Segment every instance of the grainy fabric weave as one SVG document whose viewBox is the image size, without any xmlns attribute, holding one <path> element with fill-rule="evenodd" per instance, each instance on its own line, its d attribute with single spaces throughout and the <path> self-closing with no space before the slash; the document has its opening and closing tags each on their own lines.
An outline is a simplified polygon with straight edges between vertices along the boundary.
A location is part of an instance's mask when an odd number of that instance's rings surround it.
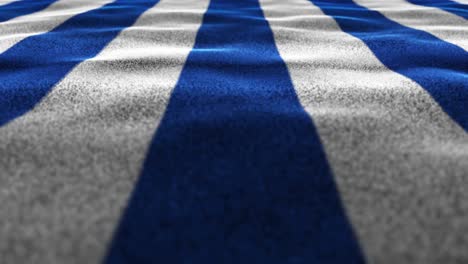
<svg viewBox="0 0 468 264">
<path fill-rule="evenodd" d="M 410 263 L 468 263 L 468 0 L 0 0 L 0 263 L 228 263 Z"/>
</svg>

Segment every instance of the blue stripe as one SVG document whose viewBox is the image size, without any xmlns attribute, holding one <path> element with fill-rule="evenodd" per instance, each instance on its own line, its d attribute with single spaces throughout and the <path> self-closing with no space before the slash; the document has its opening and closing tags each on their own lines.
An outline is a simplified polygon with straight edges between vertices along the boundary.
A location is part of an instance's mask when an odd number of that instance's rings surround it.
<svg viewBox="0 0 468 264">
<path fill-rule="evenodd" d="M 19 1 L 11 2 L 11 3 L 0 6 L 0 22 L 4 22 L 17 17 L 37 12 L 46 8 L 53 3 L 58 0 L 21 0 Z"/>
<path fill-rule="evenodd" d="M 328 164 L 313 122 L 298 101 L 286 67 L 277 51 L 271 31 L 256 0 L 212 0 L 197 36 L 194 48 L 190 54 L 169 102 L 165 115 L 152 142 L 143 170 L 110 249 L 106 263 L 364 263 L 363 258 L 345 214 Z"/>
<path fill-rule="evenodd" d="M 33 108 L 50 90 L 57 83 L 79 63 L 95 56 L 126 27 L 131 26 L 142 13 L 156 4 L 159 0 L 117 0 L 101 7 L 76 16 L 68 20 L 50 32 L 30 37 L 20 42 L 0 55 L 0 125 L 3 125 Z"/>
<path fill-rule="evenodd" d="M 326 1 L 310 0 L 326 14 L 334 18 L 344 32 L 346 32 L 363 41 L 381 62 L 390 69 L 413 80 L 425 89 L 445 111 L 449 115 L 464 129 L 468 131 L 468 55 L 466 51 L 457 46 L 437 38 L 426 32 L 406 27 L 388 19 L 380 13 L 358 5 L 350 0 L 332 0 Z"/>
<path fill-rule="evenodd" d="M 408 0 L 408 2 L 419 5 L 427 6 L 431 7 L 435 7 L 454 14 L 466 19 L 468 18 L 468 5 L 449 0 Z"/>
</svg>

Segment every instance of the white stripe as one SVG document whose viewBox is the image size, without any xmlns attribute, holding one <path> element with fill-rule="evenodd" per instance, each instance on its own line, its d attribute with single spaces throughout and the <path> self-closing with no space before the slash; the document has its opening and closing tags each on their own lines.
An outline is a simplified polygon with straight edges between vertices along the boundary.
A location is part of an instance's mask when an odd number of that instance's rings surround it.
<svg viewBox="0 0 468 264">
<path fill-rule="evenodd" d="M 452 0 L 453 2 L 457 2 L 463 4 L 468 4 L 468 0 Z"/>
<path fill-rule="evenodd" d="M 144 14 L 135 25 L 121 33 L 105 50 L 94 59 L 83 62 L 76 68 L 32 111 L 0 128 L 0 200 L 2 204 L 0 208 L 0 253 L 5 263 L 96 263 L 102 256 L 138 175 L 156 127 L 163 113 L 171 91 L 175 85 L 187 56 L 193 46 L 196 34 L 209 0 L 163 0 Z"/>
<path fill-rule="evenodd" d="M 468 258 L 465 241 L 468 231 L 468 134 L 452 121 L 420 86 L 406 78 L 389 70 L 381 64 L 361 41 L 341 31 L 333 19 L 325 15 L 307 0 L 260 0 L 265 14 L 274 32 L 275 40 L 281 55 L 287 64 L 295 87 L 302 104 L 314 120 L 338 185 L 343 201 L 369 263 L 433 263 L 438 260 L 449 263 Z"/>
<path fill-rule="evenodd" d="M 41 11 L 18 17 L 0 24 L 0 53 L 2 53 L 20 41 L 30 36 L 40 34 L 51 30 L 64 22 L 68 19 L 78 14 L 83 13 L 101 6 L 114 0 L 61 0 L 51 5 L 47 8 Z"/>
<path fill-rule="evenodd" d="M 353 0 L 358 4 L 365 7 L 379 12 L 390 19 L 405 26 L 425 31 L 441 39 L 461 47 L 466 50 L 468 49 L 468 21 L 451 13 L 436 8 L 412 4 L 404 0 Z"/>
</svg>

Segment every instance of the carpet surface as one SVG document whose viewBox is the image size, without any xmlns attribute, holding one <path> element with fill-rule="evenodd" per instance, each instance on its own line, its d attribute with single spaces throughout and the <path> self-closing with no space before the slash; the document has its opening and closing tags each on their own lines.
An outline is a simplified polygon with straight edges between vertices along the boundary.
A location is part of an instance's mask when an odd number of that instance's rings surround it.
<svg viewBox="0 0 468 264">
<path fill-rule="evenodd" d="M 468 1 L 464 0 L 41 0 L 0 0 L 0 201 L 0 263 L 428 263 L 468 263 Z"/>
</svg>

